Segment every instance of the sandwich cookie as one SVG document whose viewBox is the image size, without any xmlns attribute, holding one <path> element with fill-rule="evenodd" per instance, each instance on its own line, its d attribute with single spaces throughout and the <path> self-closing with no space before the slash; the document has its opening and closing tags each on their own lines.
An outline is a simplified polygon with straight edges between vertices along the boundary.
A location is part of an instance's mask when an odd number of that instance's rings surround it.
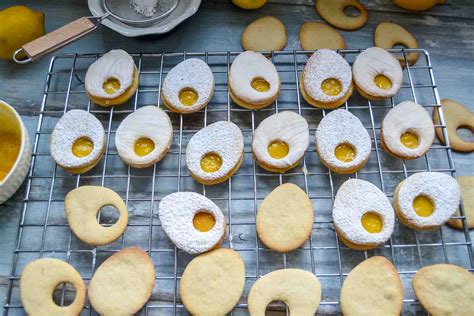
<svg viewBox="0 0 474 316">
<path fill-rule="evenodd" d="M 399 183 L 394 193 L 393 200 L 395 210 L 400 221 L 410 228 L 421 230 L 429 230 L 440 226 L 447 222 L 451 216 L 455 213 L 459 206 L 461 199 L 461 195 L 459 183 L 452 177 L 443 173 L 433 172 L 421 172 L 412 175 L 406 179 Z"/>
<path fill-rule="evenodd" d="M 474 229 L 474 176 L 458 176 L 457 180 L 460 185 L 461 189 L 461 194 L 463 206 L 464 214 L 466 218 L 467 225 L 470 229 Z M 464 225 L 462 219 L 451 219 L 447 222 L 451 227 L 459 229 L 464 229 Z M 461 216 L 459 209 L 455 214 L 455 216 Z"/>
<path fill-rule="evenodd" d="M 71 110 L 65 114 L 58 122 L 52 132 L 50 143 L 50 150 L 53 160 L 61 167 L 67 171 L 74 174 L 81 174 L 86 172 L 95 167 L 99 162 L 105 149 L 106 141 L 104 129 L 100 121 L 91 114 L 82 110 Z"/>
<path fill-rule="evenodd" d="M 288 111 L 284 111 L 270 116 L 261 122 L 254 132 L 252 144 L 252 151 L 257 164 L 264 169 L 273 172 L 278 172 L 283 173 L 297 166 L 302 159 L 309 145 L 309 128 L 306 119 L 296 113 Z"/>
<path fill-rule="evenodd" d="M 139 81 L 139 72 L 131 56 L 123 50 L 119 49 L 108 52 L 92 64 L 87 70 L 85 78 L 85 87 L 88 97 L 96 104 L 107 107 L 122 104 L 129 100 L 135 93 L 138 87 Z"/>
<path fill-rule="evenodd" d="M 301 26 L 299 33 L 300 44 L 303 49 L 312 51 L 322 49 L 345 49 L 346 45 L 345 41 L 341 34 L 336 30 L 323 22 L 310 21 L 312 22 L 304 22 Z"/>
<path fill-rule="evenodd" d="M 360 28 L 366 24 L 368 19 L 368 13 L 365 7 L 357 0 L 316 0 L 316 10 L 323 20 L 335 27 L 348 31 L 356 30 Z M 354 8 L 359 12 L 359 16 L 353 16 L 347 15 L 344 10 L 349 7 Z"/>
<path fill-rule="evenodd" d="M 259 109 L 267 107 L 277 99 L 280 91 L 281 82 L 277 71 L 275 67 L 266 57 L 259 53 L 251 51 L 247 51 L 238 55 L 235 59 L 230 68 L 228 81 L 229 91 L 232 100 L 240 106 L 249 109 Z"/>
<path fill-rule="evenodd" d="M 219 207 L 209 199 L 197 193 L 191 192 L 178 192 L 165 196 L 161 201 L 159 207 L 159 217 L 164 231 L 176 247 L 190 254 L 199 254 L 210 250 L 219 246 L 225 237 L 226 226 L 226 222 L 223 214 Z"/>
<path fill-rule="evenodd" d="M 171 111 L 184 114 L 197 112 L 205 107 L 211 99 L 213 95 L 215 86 L 214 79 L 212 72 L 208 65 L 203 60 L 196 58 L 192 58 L 183 61 L 171 69 L 164 80 L 161 95 L 163 102 Z"/>
<path fill-rule="evenodd" d="M 224 121 L 220 121 L 209 125 L 198 131 L 190 140 L 186 149 L 186 164 L 193 178 L 200 183 L 208 185 L 216 184 L 224 181 L 231 177 L 238 169 L 242 163 L 244 151 L 244 144 L 243 135 L 239 127 L 232 122 Z"/>
<path fill-rule="evenodd" d="M 146 106 L 139 109 L 127 116 L 120 124 L 115 134 L 115 143 L 119 156 L 126 164 L 136 168 L 146 168 L 160 161 L 167 153 L 172 144 L 173 136 L 173 130 L 170 118 L 164 111 L 155 106 Z"/>
<path fill-rule="evenodd" d="M 397 105 L 387 113 L 382 123 L 381 130 L 381 142 L 385 150 L 396 157 L 404 159 L 415 159 L 424 155 L 430 148 L 434 140 L 435 131 L 433 123 L 429 114 L 422 106 L 410 101 L 404 101 Z"/>
<path fill-rule="evenodd" d="M 278 18 L 271 16 L 265 16 L 254 21 L 247 26 L 242 34 L 242 46 L 244 50 L 251 51 L 278 51 L 283 50 L 286 45 L 287 40 L 286 27 Z"/>
<path fill-rule="evenodd" d="M 371 100 L 376 100 L 392 97 L 400 90 L 403 80 L 403 74 L 402 69 L 398 60 L 385 50 L 377 47 L 373 47 L 365 50 L 357 56 L 352 68 L 355 85 L 359 93 L 364 97 Z"/>
<path fill-rule="evenodd" d="M 419 48 L 418 42 L 414 36 L 409 32 L 405 28 L 398 24 L 389 22 L 382 22 L 376 26 L 374 37 L 374 45 L 381 48 L 386 49 L 391 49 L 400 44 L 410 49 L 415 49 Z M 399 62 L 402 67 L 405 67 L 407 62 L 411 66 L 415 64 L 419 57 L 419 52 L 410 52 L 406 54 L 406 61 L 403 54 L 394 54 L 394 56 Z"/>
<path fill-rule="evenodd" d="M 326 109 L 333 109 L 345 103 L 352 93 L 353 89 L 351 68 L 344 58 L 336 52 L 326 49 L 322 49 L 315 52 L 310 58 L 305 66 L 301 77 L 300 88 L 301 93 L 306 101 L 313 106 Z"/>
<path fill-rule="evenodd" d="M 356 179 L 349 179 L 340 187 L 336 195 L 332 212 L 334 224 L 339 237 L 344 244 L 353 249 L 360 250 L 366 250 L 373 249 L 384 243 L 389 239 L 393 232 L 395 220 L 395 215 L 392 207 L 388 199 L 383 192 L 379 190 L 376 186 L 367 181 Z"/>
<path fill-rule="evenodd" d="M 331 112 L 324 117 L 319 124 L 316 130 L 316 147 L 322 163 L 333 172 L 340 173 L 352 173 L 357 171 L 365 165 L 370 156 L 372 143 L 369 134 L 359 119 L 348 111 L 343 109 L 339 109 Z"/>
</svg>

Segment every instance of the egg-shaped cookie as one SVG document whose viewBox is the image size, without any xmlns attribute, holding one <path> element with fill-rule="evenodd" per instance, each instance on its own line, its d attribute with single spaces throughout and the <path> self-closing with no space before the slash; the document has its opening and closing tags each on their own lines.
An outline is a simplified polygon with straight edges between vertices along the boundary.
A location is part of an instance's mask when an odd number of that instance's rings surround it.
<svg viewBox="0 0 474 316">
<path fill-rule="evenodd" d="M 161 94 L 162 101 L 171 111 L 184 114 L 197 112 L 206 106 L 213 96 L 215 83 L 212 71 L 209 67 L 203 60 L 196 58 L 192 58 L 183 61 L 170 70 L 164 79 Z"/>
<path fill-rule="evenodd" d="M 252 151 L 257 164 L 264 169 L 273 172 L 285 172 L 297 166 L 302 159 L 309 145 L 309 128 L 306 119 L 295 112 L 285 111 L 270 116 L 261 122 L 254 132 L 252 144 Z"/>
<path fill-rule="evenodd" d="M 434 126 L 430 116 L 426 110 L 421 106 L 411 101 L 404 101 L 397 105 L 387 113 L 382 123 L 381 132 L 381 142 L 386 151 L 395 156 L 404 159 L 414 159 L 422 156 L 429 150 L 434 140 L 435 132 Z"/>
<path fill-rule="evenodd" d="M 193 135 L 186 148 L 186 164 L 193 178 L 197 181 L 203 184 L 210 185 L 220 183 L 231 177 L 239 168 L 243 160 L 244 146 L 243 134 L 238 126 L 232 122 L 224 121 L 219 121 L 203 128 Z"/>
<path fill-rule="evenodd" d="M 381 48 L 386 49 L 391 49 L 400 44 L 410 49 L 415 49 L 419 48 L 418 43 L 415 37 L 408 31 L 402 26 L 398 24 L 390 22 L 382 22 L 377 25 L 374 34 L 374 45 Z M 415 64 L 419 57 L 419 52 L 415 51 L 411 51 L 411 52 L 403 54 L 394 54 L 394 57 L 398 59 L 402 67 L 405 67 L 407 62 L 410 66 Z"/>
<path fill-rule="evenodd" d="M 242 34 L 241 40 L 243 49 L 249 51 L 278 51 L 283 50 L 286 45 L 287 40 L 286 27 L 279 19 L 273 16 L 265 16 L 260 18 L 259 18 L 252 22 L 247 26 Z"/>
<path fill-rule="evenodd" d="M 128 115 L 120 124 L 115 134 L 115 144 L 117 148 L 118 154 L 125 163 L 136 168 L 146 168 L 160 161 L 166 154 L 171 146 L 173 138 L 173 130 L 170 118 L 164 111 L 155 106 L 145 106 Z"/>
<path fill-rule="evenodd" d="M 316 9 L 319 15 L 328 23 L 338 28 L 349 31 L 356 30 L 360 28 L 366 24 L 368 20 L 368 13 L 366 8 L 360 1 L 356 0 L 316 0 Z M 344 10 L 349 7 L 350 7 L 358 11 L 360 15 L 353 16 L 347 15 Z"/>
<path fill-rule="evenodd" d="M 300 88 L 301 93 L 306 101 L 313 106 L 326 109 L 332 109 L 344 104 L 353 92 L 352 75 L 351 67 L 341 55 L 329 49 L 320 49 L 311 56 L 305 66 L 301 77 Z"/>
<path fill-rule="evenodd" d="M 303 49 L 312 51 L 322 49 L 346 49 L 346 44 L 342 35 L 336 30 L 332 27 L 323 22 L 315 21 L 311 21 L 309 22 L 305 22 L 301 25 L 299 33 L 300 44 Z"/>
<path fill-rule="evenodd" d="M 461 200 L 461 191 L 459 183 L 452 177 L 446 174 L 437 172 L 420 172 L 412 175 L 406 179 L 399 183 L 394 193 L 393 202 L 396 213 L 401 222 L 414 229 L 423 230 L 433 229 L 447 222 L 454 214 L 458 208 Z"/>
<path fill-rule="evenodd" d="M 334 224 L 339 237 L 344 244 L 353 249 L 360 250 L 366 250 L 375 248 L 384 243 L 389 239 L 393 232 L 395 220 L 395 216 L 394 211 L 388 199 L 384 193 L 374 185 L 367 181 L 356 179 L 349 179 L 341 185 L 336 195 L 332 212 Z"/>
<path fill-rule="evenodd" d="M 316 147 L 322 163 L 331 170 L 338 173 L 352 173 L 357 171 L 363 167 L 370 157 L 372 141 L 367 131 L 360 120 L 348 111 L 343 109 L 339 109 L 331 112 L 324 117 L 319 124 L 316 131 Z"/>
</svg>

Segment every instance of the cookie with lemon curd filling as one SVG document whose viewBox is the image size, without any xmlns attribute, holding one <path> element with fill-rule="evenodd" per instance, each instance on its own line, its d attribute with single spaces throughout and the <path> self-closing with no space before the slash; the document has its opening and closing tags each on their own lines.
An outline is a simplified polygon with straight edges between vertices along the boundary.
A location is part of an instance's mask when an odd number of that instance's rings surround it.
<svg viewBox="0 0 474 316">
<path fill-rule="evenodd" d="M 386 195 L 374 185 L 367 181 L 356 179 L 350 179 L 343 183 L 336 195 L 332 212 L 334 224 L 339 237 L 344 244 L 351 248 L 358 250 L 366 250 L 375 248 L 384 243 L 389 239 L 393 232 L 395 220 L 395 216 L 394 211 Z"/>
<path fill-rule="evenodd" d="M 104 128 L 98 119 L 88 112 L 81 110 L 71 110 L 65 114 L 57 123 L 51 135 L 50 146 L 51 155 L 54 161 L 62 168 L 71 173 L 78 174 L 84 173 L 95 167 L 100 160 L 105 149 L 105 145 L 106 141 Z"/>
<path fill-rule="evenodd" d="M 434 126 L 430 116 L 426 110 L 422 106 L 410 101 L 404 101 L 397 105 L 387 113 L 382 123 L 381 134 L 381 142 L 385 150 L 397 157 L 404 159 L 415 159 L 425 154 L 430 148 L 434 140 L 435 132 Z"/>
<path fill-rule="evenodd" d="M 300 90 L 305 100 L 313 106 L 326 109 L 332 109 L 344 104 L 353 92 L 352 77 L 352 72 L 348 63 L 336 52 L 326 49 L 322 49 L 315 52 L 310 58 L 304 68 L 300 84 Z"/>
<path fill-rule="evenodd" d="M 429 230 L 440 226 L 449 220 L 451 216 L 455 213 L 459 206 L 461 198 L 460 185 L 453 177 L 442 173 L 434 172 L 421 172 L 412 175 L 406 179 L 399 183 L 394 193 L 394 198 L 393 202 L 396 213 L 401 222 L 414 229 L 423 230 Z"/>
<path fill-rule="evenodd" d="M 353 73 L 353 77 L 356 88 L 361 95 L 368 99 L 374 100 L 392 97 L 398 92 L 401 87 L 403 80 L 403 73 L 400 64 L 396 58 L 385 50 L 377 47 L 372 47 L 367 49 L 358 55 L 353 65 L 352 71 Z"/>
<path fill-rule="evenodd" d="M 307 121 L 300 115 L 296 113 L 288 111 L 284 111 L 270 116 L 263 120 L 255 130 L 252 143 L 252 151 L 257 164 L 264 169 L 273 172 L 285 172 L 297 166 L 302 159 L 309 145 L 309 130 Z"/>
<path fill-rule="evenodd" d="M 122 121 L 117 130 L 115 136 L 115 143 L 120 158 L 127 164 L 136 168 L 144 168 L 153 165 L 162 159 L 166 154 L 171 146 L 173 137 L 173 131 L 171 121 L 167 114 L 162 110 L 155 106 L 147 106 L 139 109 L 129 115 Z"/>
<path fill-rule="evenodd" d="M 268 106 L 274 102 L 278 97 L 281 84 L 279 76 L 275 67 L 266 57 L 259 53 L 251 51 L 245 51 L 237 56 L 230 67 L 228 80 L 229 92 L 231 97 L 235 103 L 242 107 L 250 109 L 260 109 Z"/>
<path fill-rule="evenodd" d="M 198 111 L 205 107 L 212 98 L 214 91 L 214 78 L 211 70 L 207 64 L 200 59 L 192 58 L 183 61 L 171 69 L 164 80 L 161 95 L 163 102 L 171 111 L 179 113 L 193 113 Z"/>
<path fill-rule="evenodd" d="M 224 121 L 220 121 L 209 125 L 200 130 L 190 139 L 186 149 L 186 164 L 193 178 L 200 183 L 208 185 L 220 183 L 228 179 L 237 171 L 241 164 L 243 159 L 244 147 L 243 135 L 239 127 L 232 122 Z"/>
<path fill-rule="evenodd" d="M 324 117 L 319 124 L 316 131 L 316 147 L 322 163 L 331 170 L 338 173 L 352 173 L 357 171 L 364 166 L 370 157 L 371 149 L 371 139 L 367 131 L 359 119 L 348 111 L 343 109 L 339 109 L 331 112 Z"/>
<path fill-rule="evenodd" d="M 85 78 L 85 86 L 86 92 L 90 99 L 95 103 L 107 107 L 122 104 L 129 100 L 135 93 L 138 87 L 139 72 L 132 58 L 127 52 L 120 50 L 113 50 L 105 54 L 92 64 L 87 70 Z"/>
</svg>

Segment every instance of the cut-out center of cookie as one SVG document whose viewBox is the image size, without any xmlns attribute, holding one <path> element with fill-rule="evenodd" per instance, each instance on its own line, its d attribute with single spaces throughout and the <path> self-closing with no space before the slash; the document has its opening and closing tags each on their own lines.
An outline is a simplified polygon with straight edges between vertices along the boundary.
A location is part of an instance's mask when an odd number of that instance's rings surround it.
<svg viewBox="0 0 474 316">
<path fill-rule="evenodd" d="M 377 75 L 374 79 L 374 82 L 377 87 L 381 89 L 387 90 L 391 88 L 392 87 L 392 83 L 390 79 L 385 76 L 380 74 L 381 75 Z"/>
<path fill-rule="evenodd" d="M 335 96 L 340 94 L 342 90 L 342 87 L 340 81 L 334 78 L 329 78 L 324 80 L 321 84 L 321 88 L 323 92 L 327 95 L 331 96 Z"/>
<path fill-rule="evenodd" d="M 277 140 L 278 141 L 273 141 L 268 147 L 268 152 L 271 157 L 275 159 L 281 159 L 287 156 L 289 152 L 289 147 L 285 142 Z"/>
<path fill-rule="evenodd" d="M 344 14 L 348 17 L 359 17 L 361 15 L 361 11 L 357 8 L 349 5 L 350 6 L 346 6 L 343 10 Z"/>
<path fill-rule="evenodd" d="M 456 132 L 457 135 L 466 142 L 471 143 L 473 143 L 474 141 L 474 128 L 469 127 L 471 126 L 464 125 L 460 125 L 462 126 L 457 127 Z"/>
<path fill-rule="evenodd" d="M 74 143 L 72 147 L 72 151 L 74 155 L 75 156 L 79 158 L 88 156 L 93 150 L 94 146 L 93 142 L 87 137 L 79 137 Z"/>
<path fill-rule="evenodd" d="M 414 199 L 413 203 L 413 207 L 417 215 L 421 216 L 422 217 L 427 217 L 431 215 L 434 211 L 435 207 L 433 201 L 427 196 L 423 195 L 419 195 Z"/>
<path fill-rule="evenodd" d="M 406 147 L 412 149 L 417 148 L 419 145 L 419 140 L 418 136 L 414 133 L 410 131 L 407 131 L 403 133 L 400 138 L 401 143 Z"/>
<path fill-rule="evenodd" d="M 102 207 L 101 207 L 99 211 L 99 217 L 98 215 L 99 222 L 102 226 L 106 227 L 115 224 L 118 220 L 120 216 L 118 209 L 111 205 L 106 205 Z"/>
<path fill-rule="evenodd" d="M 335 149 L 335 155 L 337 159 L 343 162 L 350 162 L 354 160 L 356 156 L 356 152 L 355 148 L 351 145 L 347 143 L 345 143 L 338 145 Z"/>
<path fill-rule="evenodd" d="M 257 91 L 260 92 L 266 92 L 270 90 L 270 84 L 264 79 L 260 77 L 256 77 L 258 78 L 253 79 L 251 83 L 252 88 Z"/>
<path fill-rule="evenodd" d="M 204 211 L 197 212 L 193 219 L 193 225 L 195 229 L 201 232 L 206 232 L 211 230 L 215 225 L 216 221 L 213 215 L 209 213 Z"/>
<path fill-rule="evenodd" d="M 202 170 L 208 173 L 212 173 L 217 171 L 221 168 L 222 164 L 222 160 L 220 156 L 218 154 L 214 153 L 208 153 L 202 157 L 200 164 L 202 169 Z"/>
<path fill-rule="evenodd" d="M 115 93 L 120 89 L 121 85 L 120 80 L 114 77 L 109 77 L 103 84 L 103 89 L 107 94 L 111 95 Z"/>
<path fill-rule="evenodd" d="M 72 284 L 68 282 L 64 282 L 66 283 L 61 283 L 56 286 L 52 294 L 52 298 L 54 303 L 58 306 L 62 306 L 65 307 L 71 305 L 74 301 L 77 294 L 76 290 L 73 284 Z M 66 294 L 64 295 L 64 299 L 62 298 L 63 294 L 63 292 L 65 293 L 69 292 L 72 293 L 73 291 L 73 295 Z"/>
<path fill-rule="evenodd" d="M 364 214 L 361 219 L 362 227 L 363 225 L 364 229 L 370 233 L 380 233 L 382 230 L 383 226 L 383 222 L 381 217 L 375 212 L 370 211 Z"/>
<path fill-rule="evenodd" d="M 188 88 L 184 88 L 186 89 L 182 89 L 179 93 L 179 99 L 181 103 L 185 106 L 191 106 L 195 104 L 197 102 L 198 98 L 198 94 L 194 89 Z"/>
<path fill-rule="evenodd" d="M 151 139 L 147 138 L 139 138 L 135 143 L 134 150 L 137 156 L 143 157 L 151 153 L 155 148 L 155 144 Z"/>
</svg>

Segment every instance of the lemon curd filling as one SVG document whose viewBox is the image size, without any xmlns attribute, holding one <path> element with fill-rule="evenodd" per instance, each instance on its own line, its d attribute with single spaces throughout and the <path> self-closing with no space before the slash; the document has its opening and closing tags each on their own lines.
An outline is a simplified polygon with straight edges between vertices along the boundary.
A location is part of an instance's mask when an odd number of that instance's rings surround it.
<svg viewBox="0 0 474 316">
<path fill-rule="evenodd" d="M 222 164 L 222 160 L 220 156 L 214 153 L 207 153 L 201 160 L 200 165 L 203 171 L 209 173 L 215 172 L 219 170 L 221 168 Z"/>
<path fill-rule="evenodd" d="M 419 144 L 419 140 L 417 135 L 416 134 L 409 131 L 407 131 L 402 134 L 400 138 L 401 143 L 406 147 L 412 149 L 416 148 Z"/>
<path fill-rule="evenodd" d="M 422 217 L 427 217 L 431 215 L 434 211 L 434 205 L 432 201 L 429 197 L 423 195 L 419 195 L 414 199 L 413 203 L 413 207 L 414 209 L 416 214 Z"/>
<path fill-rule="evenodd" d="M 204 212 L 199 212 L 194 216 L 193 221 L 193 225 L 195 229 L 201 232 L 205 232 L 209 231 L 214 227 L 215 223 L 215 219 L 210 213 Z"/>
<path fill-rule="evenodd" d="M 355 149 L 350 145 L 348 144 L 339 144 L 335 149 L 335 154 L 336 158 L 342 162 L 349 162 L 353 161 L 356 155 Z"/>
<path fill-rule="evenodd" d="M 194 105 L 197 101 L 198 97 L 198 94 L 194 90 L 189 88 L 185 88 L 179 92 L 179 99 L 181 103 L 185 106 L 190 106 Z"/>
<path fill-rule="evenodd" d="M 362 217 L 361 222 L 364 229 L 370 233 L 378 233 L 382 231 L 383 225 L 382 219 L 377 213 L 373 212 L 366 212 Z"/>
<path fill-rule="evenodd" d="M 75 156 L 80 158 L 88 156 L 93 150 L 94 146 L 93 142 L 88 138 L 86 137 L 81 137 L 75 141 L 72 147 L 72 151 L 74 155 Z"/>
<path fill-rule="evenodd" d="M 12 168 L 16 161 L 21 147 L 21 136 L 19 133 L 9 132 L 0 132 L 0 181 L 4 180 Z"/>
<path fill-rule="evenodd" d="M 341 93 L 342 88 L 340 83 L 337 79 L 331 78 L 327 79 L 325 79 L 321 84 L 321 88 L 323 92 L 327 95 L 331 96 L 335 96 Z"/>
<path fill-rule="evenodd" d="M 251 85 L 253 89 L 259 92 L 265 92 L 269 91 L 270 87 L 270 85 L 265 79 L 261 78 L 256 78 L 252 80 Z"/>
<path fill-rule="evenodd" d="M 103 89 L 106 93 L 110 95 L 115 93 L 119 90 L 121 86 L 120 82 L 117 78 L 113 77 L 109 77 L 103 84 Z"/>
<path fill-rule="evenodd" d="M 387 90 L 391 88 L 392 87 L 392 83 L 390 79 L 383 75 L 377 75 L 374 80 L 375 85 L 381 89 Z"/>
<path fill-rule="evenodd" d="M 268 152 L 271 157 L 275 159 L 281 159 L 287 156 L 289 152 L 289 148 L 287 144 L 285 142 L 279 141 L 273 141 L 268 147 Z"/>
<path fill-rule="evenodd" d="M 155 145 L 153 141 L 151 139 L 147 138 L 139 138 L 135 143 L 134 150 L 136 154 L 137 155 L 141 157 L 145 156 L 149 154 L 155 149 Z"/>
</svg>

